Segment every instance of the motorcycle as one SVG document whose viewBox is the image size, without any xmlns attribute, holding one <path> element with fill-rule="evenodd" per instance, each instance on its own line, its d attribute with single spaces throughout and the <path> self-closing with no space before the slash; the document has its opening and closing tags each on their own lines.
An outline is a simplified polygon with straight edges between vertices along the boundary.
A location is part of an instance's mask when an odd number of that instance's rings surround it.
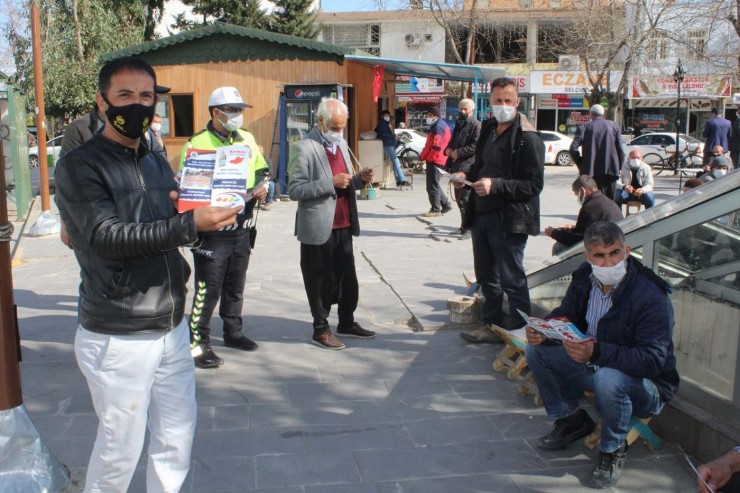
<svg viewBox="0 0 740 493">
<path fill-rule="evenodd" d="M 413 171 L 413 173 L 425 173 L 426 163 L 420 159 L 419 153 L 408 145 L 410 141 L 410 138 L 402 134 L 401 134 L 396 142 L 396 148 L 395 146 L 396 153 L 402 166 Z"/>
</svg>

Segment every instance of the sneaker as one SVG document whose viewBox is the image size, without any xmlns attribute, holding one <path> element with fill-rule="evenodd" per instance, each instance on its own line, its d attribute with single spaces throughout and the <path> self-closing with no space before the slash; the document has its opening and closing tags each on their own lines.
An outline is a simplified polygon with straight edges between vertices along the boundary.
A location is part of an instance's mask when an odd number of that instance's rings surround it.
<svg viewBox="0 0 740 493">
<path fill-rule="evenodd" d="M 210 343 L 200 343 L 192 348 L 191 351 L 194 361 L 196 367 L 204 369 L 213 368 L 223 365 L 224 361 L 222 358 L 218 357 L 212 349 Z"/>
<path fill-rule="evenodd" d="M 262 210 L 267 211 L 271 210 L 272 205 L 268 203 L 263 203 L 261 207 Z"/>
<path fill-rule="evenodd" d="M 326 349 L 337 350 L 341 350 L 345 348 L 345 344 L 334 335 L 330 332 L 322 332 L 324 333 L 314 334 L 312 340 L 313 344 Z"/>
<path fill-rule="evenodd" d="M 594 470 L 592 478 L 589 484 L 592 488 L 599 489 L 607 488 L 615 485 L 620 478 L 624 464 L 626 460 L 628 447 L 626 442 L 614 452 L 610 453 L 600 451 L 596 467 Z"/>
<path fill-rule="evenodd" d="M 401 184 L 401 186 L 411 187 L 411 183 L 407 181 L 403 181 Z"/>
<path fill-rule="evenodd" d="M 586 411 L 582 409 L 567 417 L 556 420 L 552 431 L 547 435 L 541 438 L 537 444 L 538 448 L 546 450 L 562 450 L 575 441 L 590 434 L 595 429 L 595 424 Z"/>
<path fill-rule="evenodd" d="M 224 342 L 225 346 L 237 349 L 244 351 L 253 351 L 258 348 L 258 344 L 248 338 L 242 334 L 235 336 L 229 336 L 224 333 Z"/>
<path fill-rule="evenodd" d="M 337 328 L 337 334 L 346 337 L 351 337 L 356 338 L 367 339 L 374 338 L 376 334 L 374 331 L 367 330 L 363 328 L 356 322 L 347 328 Z"/>
<path fill-rule="evenodd" d="M 441 210 L 441 214 L 445 214 L 453 209 L 451 205 L 449 204 L 445 205 L 444 205 Z"/>
<path fill-rule="evenodd" d="M 422 214 L 423 217 L 438 217 L 442 215 L 442 212 L 438 211 L 431 210 Z"/>
<path fill-rule="evenodd" d="M 492 331 L 490 324 L 483 324 L 478 327 L 461 332 L 460 337 L 468 343 L 477 344 L 495 344 L 504 342 Z"/>
</svg>

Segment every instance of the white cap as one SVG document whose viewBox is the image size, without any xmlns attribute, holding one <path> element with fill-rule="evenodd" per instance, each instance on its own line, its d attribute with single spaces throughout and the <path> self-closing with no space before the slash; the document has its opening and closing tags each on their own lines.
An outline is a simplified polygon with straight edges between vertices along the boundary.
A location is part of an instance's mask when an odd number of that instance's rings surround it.
<svg viewBox="0 0 740 493">
<path fill-rule="evenodd" d="M 593 104 L 590 109 L 590 113 L 597 115 L 604 115 L 605 111 L 603 106 L 599 104 Z"/>
<path fill-rule="evenodd" d="M 220 87 L 211 94 L 208 104 L 209 107 L 220 106 L 229 106 L 238 108 L 253 107 L 245 103 L 244 103 L 240 94 L 235 87 Z"/>
</svg>

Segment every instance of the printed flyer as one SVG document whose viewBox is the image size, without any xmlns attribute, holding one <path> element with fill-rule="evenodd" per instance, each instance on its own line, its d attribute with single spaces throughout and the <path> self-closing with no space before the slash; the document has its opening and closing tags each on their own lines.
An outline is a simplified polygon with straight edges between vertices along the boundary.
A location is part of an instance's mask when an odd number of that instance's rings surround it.
<svg viewBox="0 0 740 493">
<path fill-rule="evenodd" d="M 584 343 L 594 341 L 592 337 L 587 336 L 580 332 L 577 327 L 566 318 L 555 318 L 544 320 L 535 317 L 531 317 L 520 310 L 517 310 L 522 317 L 527 323 L 528 326 L 539 332 L 546 337 L 551 339 L 579 343 Z"/>
<path fill-rule="evenodd" d="M 183 168 L 180 173 L 180 183 L 179 212 L 183 212 L 206 205 L 210 205 L 222 207 L 244 207 L 247 193 L 246 192 L 249 159 L 251 155 L 251 149 L 246 146 L 226 146 L 215 150 L 203 150 L 192 148 L 187 150 Z"/>
</svg>

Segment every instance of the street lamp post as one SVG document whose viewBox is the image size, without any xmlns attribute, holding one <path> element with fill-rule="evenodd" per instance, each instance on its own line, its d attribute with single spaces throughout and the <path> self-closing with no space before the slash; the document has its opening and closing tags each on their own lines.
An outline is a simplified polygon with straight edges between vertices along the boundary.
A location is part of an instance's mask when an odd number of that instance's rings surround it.
<svg viewBox="0 0 740 493">
<path fill-rule="evenodd" d="M 681 102 L 681 86 L 686 74 L 679 59 L 676 70 L 673 74 L 673 78 L 677 85 L 677 102 L 676 109 L 677 107 L 676 126 L 676 136 L 674 162 L 674 175 L 678 173 L 680 149 L 679 149 L 681 122 L 680 116 Z"/>
</svg>

